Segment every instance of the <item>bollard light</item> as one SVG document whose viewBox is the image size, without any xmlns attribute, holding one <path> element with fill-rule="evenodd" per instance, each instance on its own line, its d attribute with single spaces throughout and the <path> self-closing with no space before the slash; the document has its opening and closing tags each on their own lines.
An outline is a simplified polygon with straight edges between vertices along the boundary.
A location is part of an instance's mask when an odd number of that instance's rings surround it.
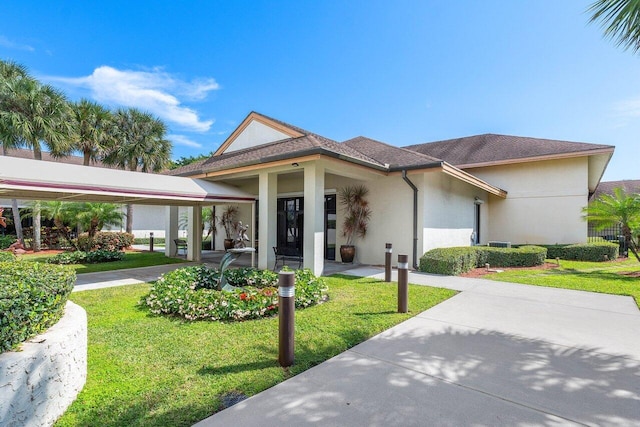
<svg viewBox="0 0 640 427">
<path fill-rule="evenodd" d="M 150 238 L 149 243 L 149 251 L 152 252 L 154 251 L 154 233 L 152 232 L 149 233 Z"/>
<path fill-rule="evenodd" d="M 278 309 L 279 319 L 279 364 L 283 367 L 288 367 L 294 364 L 294 336 L 295 314 L 295 273 L 291 271 L 281 271 L 279 274 L 279 286 L 278 291 L 279 305 Z"/>
<path fill-rule="evenodd" d="M 398 255 L 398 266 L 397 264 L 398 272 L 398 313 L 408 313 L 408 255 Z"/>
<path fill-rule="evenodd" d="M 390 243 L 386 243 L 385 254 L 385 277 L 384 281 L 387 282 L 391 282 L 392 274 L 392 270 L 391 266 L 392 260 L 392 244 Z"/>
</svg>

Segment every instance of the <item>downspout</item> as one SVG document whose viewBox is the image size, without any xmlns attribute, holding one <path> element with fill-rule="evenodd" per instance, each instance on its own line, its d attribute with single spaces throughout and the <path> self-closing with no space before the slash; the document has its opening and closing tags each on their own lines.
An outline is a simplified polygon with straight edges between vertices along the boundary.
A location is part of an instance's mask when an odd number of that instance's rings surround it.
<svg viewBox="0 0 640 427">
<path fill-rule="evenodd" d="M 407 176 L 407 171 L 402 169 L 402 177 L 405 182 L 412 188 L 413 192 L 413 267 L 416 271 L 418 268 L 417 257 L 418 235 L 417 219 L 418 215 L 418 189 Z"/>
</svg>

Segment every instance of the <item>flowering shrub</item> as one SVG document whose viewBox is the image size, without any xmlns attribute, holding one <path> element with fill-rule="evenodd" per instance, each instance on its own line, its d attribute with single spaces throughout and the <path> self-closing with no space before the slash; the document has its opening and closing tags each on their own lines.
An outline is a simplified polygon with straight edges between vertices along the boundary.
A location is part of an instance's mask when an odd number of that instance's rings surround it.
<svg viewBox="0 0 640 427">
<path fill-rule="evenodd" d="M 189 320 L 207 320 L 238 321 L 275 315 L 278 310 L 277 273 L 248 269 L 227 270 L 228 280 L 232 285 L 246 284 L 233 291 L 217 291 L 216 287 L 219 280 L 219 271 L 203 266 L 192 266 L 178 269 L 165 274 L 153 284 L 149 293 L 143 297 L 141 304 L 148 306 L 152 313 L 179 316 Z M 298 309 L 316 304 L 322 300 L 326 293 L 326 286 L 323 280 L 314 276 L 309 270 L 298 270 L 296 274 L 296 291 L 295 304 Z M 252 286 L 246 285 L 253 282 Z"/>
<path fill-rule="evenodd" d="M 78 246 L 82 249 L 87 249 L 91 250 L 100 249 L 110 251 L 121 251 L 134 243 L 134 235 L 129 233 L 121 232 L 97 232 L 92 240 L 90 240 L 87 233 L 81 233 L 77 240 Z"/>
</svg>

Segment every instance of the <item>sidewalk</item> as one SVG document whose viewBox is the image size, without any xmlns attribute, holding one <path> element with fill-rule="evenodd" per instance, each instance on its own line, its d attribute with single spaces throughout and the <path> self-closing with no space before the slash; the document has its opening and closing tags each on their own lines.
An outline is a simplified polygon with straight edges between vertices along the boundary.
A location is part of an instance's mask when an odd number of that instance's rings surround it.
<svg viewBox="0 0 640 427">
<path fill-rule="evenodd" d="M 321 364 L 198 423 L 198 427 L 237 425 L 248 426 L 312 425 L 321 426 L 445 425 L 450 426 L 565 425 L 640 426 L 640 343 L 637 337 L 640 326 L 640 313 L 632 298 L 619 296 L 454 277 L 410 273 L 409 282 L 460 290 L 460 294 L 380 334 Z M 382 269 L 362 267 L 342 273 L 383 278 Z"/>
</svg>

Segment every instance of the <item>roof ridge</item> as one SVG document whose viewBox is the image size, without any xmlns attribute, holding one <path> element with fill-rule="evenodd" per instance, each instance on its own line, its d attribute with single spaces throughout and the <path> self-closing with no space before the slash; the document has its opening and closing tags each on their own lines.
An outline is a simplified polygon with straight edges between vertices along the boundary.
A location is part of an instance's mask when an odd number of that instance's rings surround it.
<svg viewBox="0 0 640 427">
<path fill-rule="evenodd" d="M 381 144 L 385 146 L 390 148 L 404 151 L 413 155 L 419 156 L 428 160 L 433 161 L 443 161 L 443 160 L 432 156 L 409 149 L 408 148 L 395 146 L 388 143 L 371 138 L 361 135 L 342 142 L 343 144 L 347 144 L 351 141 L 357 140 L 358 139 L 362 139 L 375 142 L 376 143 Z M 364 154 L 356 148 L 349 145 L 352 148 Z"/>
<path fill-rule="evenodd" d="M 275 118 L 259 112 L 254 110 L 252 110 L 249 114 L 249 115 L 254 114 L 261 116 L 267 119 L 289 128 L 305 135 L 309 135 L 313 133 L 307 130 Z"/>
</svg>

